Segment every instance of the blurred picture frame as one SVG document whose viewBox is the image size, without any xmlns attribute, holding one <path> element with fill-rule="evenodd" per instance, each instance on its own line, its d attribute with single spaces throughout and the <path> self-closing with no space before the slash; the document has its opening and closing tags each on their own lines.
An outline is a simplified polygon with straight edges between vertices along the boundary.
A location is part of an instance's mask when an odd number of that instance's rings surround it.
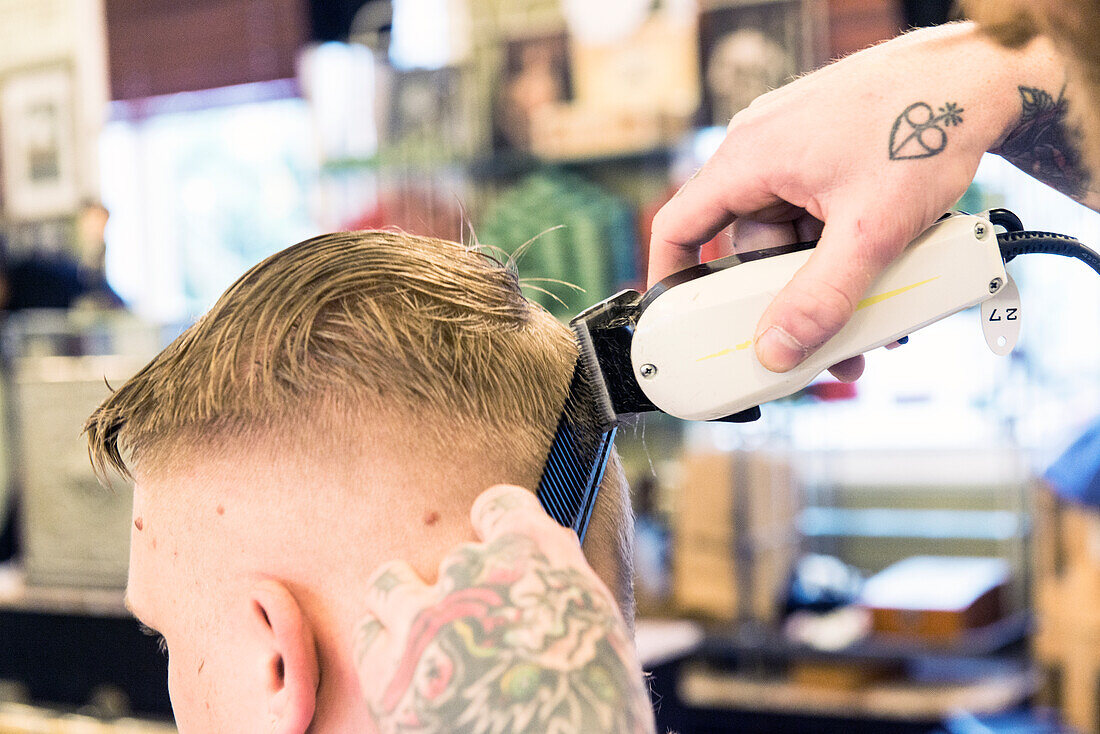
<svg viewBox="0 0 1100 734">
<path fill-rule="evenodd" d="M 758 96 L 784 84 L 792 78 L 813 68 L 819 60 L 817 18 L 813 0 L 766 0 L 754 2 L 711 1 L 702 3 L 699 22 L 700 56 L 703 96 L 697 120 L 700 125 L 726 125 L 732 117 Z"/>
<path fill-rule="evenodd" d="M 400 160 L 422 158 L 425 163 L 436 163 L 468 155 L 472 138 L 468 95 L 465 90 L 468 80 L 460 67 L 449 66 L 436 69 L 418 69 L 393 72 L 388 84 L 386 116 L 380 127 L 385 133 L 380 140 L 382 148 L 398 154 Z"/>
<path fill-rule="evenodd" d="M 12 71 L 0 77 L 0 171 L 3 187 L 3 213 L 9 221 L 34 221 L 71 214 L 78 207 L 79 195 L 74 68 L 66 60 Z"/>
<path fill-rule="evenodd" d="M 564 32 L 508 39 L 503 44 L 503 68 L 494 104 L 493 123 L 494 149 L 531 150 L 531 121 L 540 108 L 565 102 L 573 98 L 573 83 L 568 38 Z"/>
</svg>

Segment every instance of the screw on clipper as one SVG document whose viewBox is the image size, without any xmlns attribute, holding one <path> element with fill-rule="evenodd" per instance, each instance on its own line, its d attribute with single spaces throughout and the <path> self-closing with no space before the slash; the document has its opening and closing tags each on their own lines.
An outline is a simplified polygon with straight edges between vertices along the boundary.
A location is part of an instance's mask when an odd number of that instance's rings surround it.
<svg viewBox="0 0 1100 734">
<path fill-rule="evenodd" d="M 642 377 L 646 379 L 651 379 L 657 374 L 657 370 L 656 366 L 650 363 L 648 363 L 641 365 L 639 372 Z"/>
<path fill-rule="evenodd" d="M 994 293 L 1002 287 L 1004 281 L 1000 278 L 995 278 L 990 281 L 988 288 L 990 293 Z"/>
<path fill-rule="evenodd" d="M 974 233 L 977 239 L 983 239 L 988 231 L 985 222 L 977 222 L 974 227 Z"/>
</svg>

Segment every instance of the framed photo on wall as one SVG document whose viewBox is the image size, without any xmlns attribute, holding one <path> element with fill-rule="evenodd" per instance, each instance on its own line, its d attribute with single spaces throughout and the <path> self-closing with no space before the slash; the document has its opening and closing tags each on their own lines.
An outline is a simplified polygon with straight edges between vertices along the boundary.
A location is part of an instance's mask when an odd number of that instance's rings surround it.
<svg viewBox="0 0 1100 734">
<path fill-rule="evenodd" d="M 75 105 L 75 86 L 72 66 L 65 62 L 14 70 L 0 78 L 0 170 L 3 186 L 3 213 L 9 221 L 39 220 L 73 213 L 78 204 L 77 155 Z"/>
<path fill-rule="evenodd" d="M 810 0 L 759 0 L 755 2 L 735 2 L 712 0 L 703 3 L 700 18 L 700 59 L 704 92 L 699 124 L 725 126 L 732 117 L 758 96 L 782 85 L 792 78 L 816 65 L 814 17 Z"/>
<path fill-rule="evenodd" d="M 563 32 L 550 35 L 509 39 L 504 44 L 503 72 L 494 106 L 493 125 L 494 148 L 528 150 L 530 146 L 532 118 L 539 108 L 572 99 L 572 83 L 567 36 Z"/>
<path fill-rule="evenodd" d="M 382 148 L 400 156 L 398 162 L 414 162 L 425 155 L 427 162 L 440 162 L 468 155 L 472 134 L 464 86 L 468 82 L 461 67 L 450 66 L 437 69 L 414 69 L 394 72 L 389 83 L 383 130 L 384 134 L 379 138 Z"/>
</svg>

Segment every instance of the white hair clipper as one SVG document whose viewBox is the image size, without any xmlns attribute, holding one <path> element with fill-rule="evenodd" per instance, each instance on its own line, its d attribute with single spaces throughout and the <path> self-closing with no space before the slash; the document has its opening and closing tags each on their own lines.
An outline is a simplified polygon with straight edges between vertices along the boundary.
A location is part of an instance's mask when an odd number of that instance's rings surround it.
<svg viewBox="0 0 1100 734">
<path fill-rule="evenodd" d="M 815 241 L 726 257 L 673 274 L 642 294 L 632 290 L 621 292 L 581 313 L 571 323 L 581 351 L 560 429 L 574 438 L 604 437 L 603 450 L 570 451 L 555 440 L 540 489 L 555 468 L 573 458 L 575 477 L 603 475 L 584 471 L 592 463 L 585 457 L 605 461 L 615 427 L 626 416 L 656 410 L 687 420 L 751 421 L 760 417 L 759 405 L 797 392 L 833 364 L 893 342 L 964 309 L 983 303 L 983 325 L 990 347 L 1002 354 L 1011 350 L 1019 326 L 1019 298 L 1004 263 L 1019 254 L 1041 252 L 1081 258 L 1100 274 L 1100 256 L 1069 237 L 1043 232 L 1023 232 L 1019 218 L 1004 209 L 981 214 L 949 213 L 920 235 L 874 282 L 845 327 L 796 368 L 784 373 L 770 372 L 755 358 L 754 332 L 767 306 L 811 256 Z M 567 498 L 578 496 L 556 485 L 555 493 Z M 568 512 L 562 523 L 576 526 Z M 592 488 L 582 505 L 591 506 Z"/>
</svg>

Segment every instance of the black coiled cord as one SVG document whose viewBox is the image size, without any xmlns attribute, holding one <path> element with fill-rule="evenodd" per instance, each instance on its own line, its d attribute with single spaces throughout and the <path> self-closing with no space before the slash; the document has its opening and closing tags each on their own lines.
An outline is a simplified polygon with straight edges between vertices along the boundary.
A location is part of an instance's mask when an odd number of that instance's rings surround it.
<svg viewBox="0 0 1100 734">
<path fill-rule="evenodd" d="M 1100 254 L 1085 246 L 1074 238 L 1061 234 L 1037 231 L 1011 231 L 997 235 L 999 247 L 1005 263 L 1009 262 L 1017 256 L 1025 254 L 1050 254 L 1078 259 L 1090 266 L 1096 273 L 1100 275 Z"/>
<path fill-rule="evenodd" d="M 1081 260 L 1100 275 L 1100 254 L 1082 244 L 1075 238 L 1061 234 L 1038 231 L 1024 231 L 1022 222 L 1013 212 L 1002 208 L 995 208 L 988 211 L 989 222 L 1001 227 L 1007 231 L 997 234 L 998 245 L 1004 262 L 1008 263 L 1018 255 L 1029 254 L 1052 254 Z"/>
</svg>

